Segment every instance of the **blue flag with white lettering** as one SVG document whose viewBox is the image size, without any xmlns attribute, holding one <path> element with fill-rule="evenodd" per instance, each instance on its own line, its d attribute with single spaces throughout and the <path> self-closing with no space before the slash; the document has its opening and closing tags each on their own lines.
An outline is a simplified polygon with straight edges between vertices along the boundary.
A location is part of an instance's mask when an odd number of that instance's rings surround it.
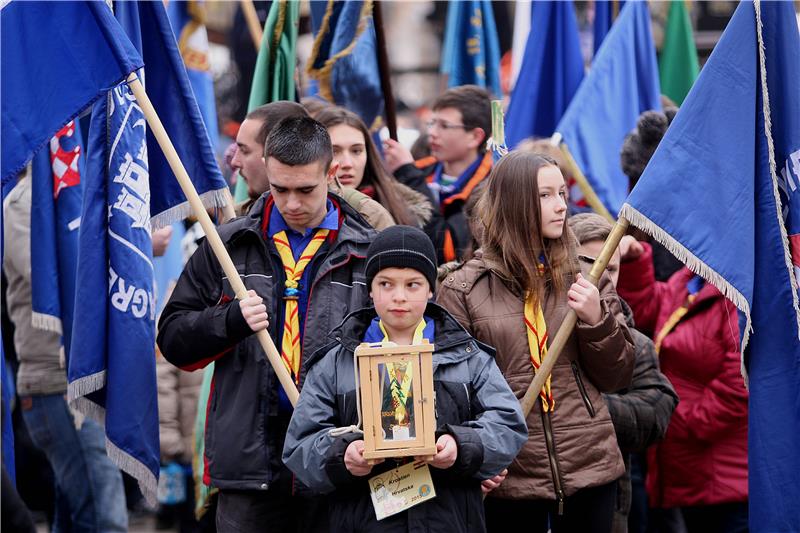
<svg viewBox="0 0 800 533">
<path fill-rule="evenodd" d="M 155 500 L 160 455 L 155 366 L 155 307 L 153 281 L 152 246 L 150 235 L 150 190 L 145 119 L 127 84 L 121 84 L 95 105 L 89 135 L 87 168 L 84 180 L 84 199 L 81 224 L 74 327 L 68 370 L 69 398 L 80 410 L 105 422 L 106 446 L 110 456 L 120 468 L 137 478 L 143 493 L 151 502 Z"/>
<path fill-rule="evenodd" d="M 87 148 L 88 155 L 80 233 L 75 317 L 68 369 L 69 397 L 81 410 L 105 421 L 108 455 L 124 470 L 138 479 L 143 494 L 154 503 L 160 461 L 155 366 L 155 297 L 151 229 L 188 214 L 185 198 L 161 150 L 145 122 L 143 113 L 126 84 L 119 84 L 94 106 Z M 114 15 L 145 59 L 146 67 L 137 73 L 199 193 L 213 204 L 223 201 L 225 185 L 217 165 L 162 2 L 117 2 Z"/>
<path fill-rule="evenodd" d="M 0 90 L 1 96 L 0 128 L 2 169 L 1 173 L 4 195 L 17 174 L 48 141 L 61 128 L 81 111 L 143 64 L 142 59 L 124 34 L 105 3 L 89 1 L 57 2 L 32 2 L 12 1 L 4 4 L 0 13 Z"/>
<path fill-rule="evenodd" d="M 628 180 L 620 167 L 620 152 L 625 136 L 636 126 L 639 115 L 646 110 L 661 110 L 657 59 L 651 33 L 651 23 L 647 1 L 626 2 L 595 57 L 591 67 L 556 128 L 578 166 L 601 201 L 612 212 L 617 212 L 628 193 Z"/>
<path fill-rule="evenodd" d="M 499 98 L 502 94 L 500 83 L 500 47 L 491 2 L 486 0 L 449 1 L 441 65 L 441 72 L 447 75 L 448 87 L 453 87 L 468 84 L 484 87 Z"/>
<path fill-rule="evenodd" d="M 550 137 L 577 90 L 584 76 L 584 67 L 574 6 L 571 2 L 555 1 L 542 1 L 532 3 L 532 22 L 518 79 L 513 91 L 507 114 L 506 137 L 508 145 L 513 148 L 521 141 L 529 137 Z"/>
<path fill-rule="evenodd" d="M 740 330 L 744 365 L 749 381 L 749 440 L 748 447 L 750 530 L 755 532 L 800 531 L 800 454 L 800 311 L 798 307 L 797 276 L 800 263 L 800 67 L 800 39 L 791 3 L 779 2 L 741 3 L 620 214 L 652 235 L 729 298 L 740 311 Z"/>
<path fill-rule="evenodd" d="M 383 115 L 384 103 L 378 63 L 376 37 L 372 13 L 372 3 L 359 0 L 328 0 L 327 2 L 315 1 L 310 2 L 312 23 L 315 33 L 314 48 L 308 62 L 307 72 L 311 78 L 317 82 L 317 94 L 328 101 L 346 108 L 359 115 L 370 129 L 381 124 L 375 120 Z"/>
<path fill-rule="evenodd" d="M 95 105 L 89 134 L 87 170 L 84 181 L 84 202 L 82 211 L 74 329 L 68 369 L 69 397 L 81 410 L 105 420 L 108 455 L 124 470 L 138 479 L 143 493 L 149 500 L 154 501 L 159 465 L 159 442 L 155 366 L 155 314 L 153 280 L 152 247 L 150 235 L 150 190 L 145 119 L 127 85 L 121 84 Z"/>
<path fill-rule="evenodd" d="M 32 322 L 34 327 L 62 334 L 62 345 L 67 356 L 72 332 L 79 231 L 83 190 L 81 179 L 85 166 L 85 155 L 78 121 L 69 121 L 34 158 L 32 168 L 31 234 L 36 236 L 31 242 L 31 284 Z"/>
<path fill-rule="evenodd" d="M 146 67 L 142 81 L 150 98 L 196 189 L 206 207 L 221 207 L 227 203 L 227 185 L 218 166 L 207 130 L 184 65 L 163 2 L 127 1 L 114 3 L 115 16 L 144 59 Z M 154 229 L 165 226 L 191 215 L 191 209 L 160 147 L 148 128 L 147 137 L 151 194 L 151 216 Z"/>
</svg>

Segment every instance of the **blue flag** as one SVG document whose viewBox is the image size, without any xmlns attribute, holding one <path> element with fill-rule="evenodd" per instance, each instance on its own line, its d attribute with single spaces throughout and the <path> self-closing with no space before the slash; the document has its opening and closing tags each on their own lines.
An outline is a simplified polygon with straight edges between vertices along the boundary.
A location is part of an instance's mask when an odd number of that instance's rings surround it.
<svg viewBox="0 0 800 533">
<path fill-rule="evenodd" d="M 142 492 L 149 501 L 155 501 L 160 454 L 155 367 L 155 306 L 153 282 L 152 246 L 149 219 L 151 194 L 149 180 L 144 116 L 126 84 L 121 84 L 95 105 L 89 135 L 89 155 L 84 183 L 84 201 L 82 210 L 74 328 L 68 368 L 69 398 L 82 411 L 104 421 L 108 454 L 120 468 L 138 479 Z"/>
<path fill-rule="evenodd" d="M 183 270 L 184 264 L 184 260 L 182 246 L 182 240 L 186 234 L 184 227 L 183 222 L 177 222 L 172 224 L 172 232 L 170 241 L 163 255 L 159 257 L 154 257 L 154 274 L 156 306 L 156 313 L 159 314 L 166 303 L 167 297 Z"/>
<path fill-rule="evenodd" d="M 84 172 L 85 157 L 78 121 L 69 121 L 34 158 L 32 168 L 31 234 L 36 236 L 31 242 L 31 280 L 32 322 L 35 327 L 63 335 L 62 343 L 67 356 L 72 332 L 79 231 L 83 190 L 81 177 Z"/>
<path fill-rule="evenodd" d="M 14 400 L 15 392 L 14 380 L 13 375 L 7 367 L 2 342 L 0 342 L 0 358 L 2 386 L 2 393 L 1 391 L 3 405 L 2 412 L 2 443 L 0 446 L 2 449 L 2 461 L 8 475 L 13 483 L 16 484 L 15 453 L 13 427 L 12 420 L 11 405 Z"/>
<path fill-rule="evenodd" d="M 500 47 L 491 2 L 486 0 L 449 1 L 441 65 L 441 72 L 448 76 L 448 88 L 468 84 L 484 87 L 498 98 L 502 96 L 500 84 Z"/>
<path fill-rule="evenodd" d="M 171 1 L 167 6 L 167 11 L 188 76 L 191 85 L 213 147 L 218 135 L 218 124 L 212 74 L 210 70 L 209 49 L 209 44 L 205 21 L 206 13 L 205 2 L 201 0 L 189 0 L 187 1 Z"/>
<path fill-rule="evenodd" d="M 155 319 L 156 307 L 150 230 L 188 213 L 185 197 L 146 123 L 142 111 L 126 84 L 120 84 L 94 105 L 87 149 L 88 154 L 80 232 L 75 317 L 68 369 L 69 397 L 80 409 L 105 422 L 106 444 L 110 457 L 124 470 L 138 479 L 143 494 L 154 503 L 160 461 L 155 366 Z M 115 15 L 134 45 L 141 51 L 148 68 L 137 72 L 199 193 L 212 203 L 223 201 L 225 185 L 217 166 L 162 2 L 120 2 L 115 4 Z"/>
<path fill-rule="evenodd" d="M 0 15 L 0 91 L 2 95 L 0 136 L 2 140 L 2 184 L 5 192 L 16 175 L 42 146 L 60 129 L 81 111 L 144 63 L 103 2 L 28 2 L 14 1 L 3 6 Z"/>
<path fill-rule="evenodd" d="M 580 169 L 597 195 L 610 212 L 617 212 L 628 193 L 628 180 L 621 170 L 620 151 L 625 137 L 636 125 L 639 115 L 646 110 L 661 109 L 657 60 L 650 27 L 651 23 L 647 3 L 637 1 L 626 4 L 598 52 L 586 77 L 582 83 L 556 129 Z"/>
<path fill-rule="evenodd" d="M 593 30 L 593 50 L 596 55 L 603 41 L 610 30 L 614 22 L 625 2 L 622 0 L 595 0 L 594 5 L 595 12 Z"/>
<path fill-rule="evenodd" d="M 800 41 L 791 2 L 741 3 L 620 214 L 652 235 L 729 298 L 739 308 L 741 342 L 749 380 L 749 442 L 748 446 L 750 531 L 800 531 L 800 455 L 800 367 L 799 314 L 796 278 L 800 247 L 800 121 Z M 763 41 L 763 55 L 759 51 L 759 39 Z M 761 25 L 755 14 L 761 10 Z"/>
<path fill-rule="evenodd" d="M 554 1 L 532 2 L 532 23 L 518 79 L 512 94 L 507 115 L 506 134 L 508 145 L 513 148 L 521 141 L 529 137 L 550 137 L 577 90 L 584 76 L 584 68 L 580 45 L 576 15 L 572 2 Z"/>
<path fill-rule="evenodd" d="M 327 2 L 311 1 L 312 24 L 315 34 L 314 48 L 308 62 L 307 72 L 318 84 L 318 96 L 357 113 L 371 130 L 380 125 L 375 121 L 383 114 L 384 103 L 377 56 L 376 37 L 372 14 L 372 2 L 359 0 L 339 1 L 331 0 Z"/>
<path fill-rule="evenodd" d="M 206 207 L 221 207 L 227 203 L 227 185 L 217 164 L 209 137 L 174 37 L 163 2 L 127 1 L 114 3 L 115 15 L 130 39 L 140 52 L 146 65 L 145 75 L 142 81 L 150 98 L 196 189 Z M 166 226 L 191 214 L 191 209 L 157 141 L 148 128 L 147 133 L 147 147 L 151 193 L 150 208 L 153 228 Z"/>
</svg>

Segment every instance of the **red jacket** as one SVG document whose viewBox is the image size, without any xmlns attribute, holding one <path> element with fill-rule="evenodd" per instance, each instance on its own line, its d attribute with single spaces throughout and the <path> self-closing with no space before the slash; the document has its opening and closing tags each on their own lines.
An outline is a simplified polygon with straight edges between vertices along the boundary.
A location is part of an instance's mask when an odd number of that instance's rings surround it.
<svg viewBox="0 0 800 533">
<path fill-rule="evenodd" d="M 672 383 L 680 399 L 669 425 L 665 440 L 649 449 L 647 487 L 651 506 L 664 508 L 746 501 L 748 496 L 747 451 L 747 420 L 748 396 L 740 370 L 738 315 L 735 306 L 712 285 L 707 283 L 698 292 L 687 313 L 663 341 L 659 356 L 662 371 Z M 637 328 L 655 338 L 672 313 L 686 302 L 688 294 L 687 284 L 694 274 L 686 268 L 681 269 L 664 282 L 655 282 L 651 247 L 643 242 L 645 251 L 639 258 L 622 264 L 618 288 L 618 292 L 632 307 Z"/>
</svg>

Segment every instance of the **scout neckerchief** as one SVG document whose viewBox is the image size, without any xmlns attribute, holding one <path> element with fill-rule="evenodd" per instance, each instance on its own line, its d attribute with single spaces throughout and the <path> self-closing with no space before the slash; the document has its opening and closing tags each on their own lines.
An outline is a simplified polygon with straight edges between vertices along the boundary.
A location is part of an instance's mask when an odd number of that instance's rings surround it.
<svg viewBox="0 0 800 533">
<path fill-rule="evenodd" d="M 534 368 L 534 374 L 537 373 L 547 353 L 547 347 L 548 333 L 541 303 L 534 292 L 528 292 L 524 305 L 524 318 L 531 362 Z M 551 378 L 549 375 L 539 394 L 543 411 L 547 412 L 553 410 L 555 404 L 551 389 Z M 537 267 L 540 275 L 544 275 L 544 257 L 542 256 Z"/>
<path fill-rule="evenodd" d="M 489 152 L 478 156 L 475 161 L 460 174 L 455 183 L 448 185 L 441 184 L 441 177 L 444 165 L 440 162 L 435 165 L 433 171 L 427 179 L 429 187 L 443 208 L 453 201 L 458 200 L 466 201 L 472 191 L 488 174 L 491 169 L 493 159 Z"/>
<path fill-rule="evenodd" d="M 436 199 L 443 214 L 454 201 L 466 201 L 475 187 L 487 177 L 492 168 L 493 158 L 491 150 L 480 156 L 462 173 L 454 184 L 445 187 L 439 182 L 443 169 L 443 162 L 436 163 L 433 172 L 426 178 L 429 188 Z M 458 259 L 457 246 L 462 247 L 466 243 L 455 243 L 453 233 L 449 227 L 445 227 L 443 235 L 442 250 L 442 259 L 446 262 Z M 435 162 L 433 158 L 426 158 L 418 163 Z"/>
<path fill-rule="evenodd" d="M 402 381 L 398 381 L 394 363 L 386 363 L 386 369 L 389 377 L 392 397 L 397 410 L 398 418 L 402 420 L 406 418 L 406 404 L 412 381 L 412 367 L 408 364 L 399 364 L 398 367 L 406 366 Z M 381 321 L 377 316 L 372 322 L 365 333 L 363 342 L 389 342 L 389 335 Z M 416 328 L 412 338 L 412 344 L 421 344 L 424 338 L 432 342 L 434 331 L 434 322 L 424 316 Z"/>
<path fill-rule="evenodd" d="M 696 298 L 697 294 L 704 285 L 704 279 L 696 275 L 688 281 L 687 285 L 688 295 L 683 305 L 677 309 L 671 314 L 658 333 L 655 340 L 655 350 L 658 355 L 664 339 L 677 325 L 688 312 L 690 307 Z"/>
<path fill-rule="evenodd" d="M 279 253 L 286 275 L 284 295 L 285 305 L 285 312 L 281 350 L 281 356 L 286 367 L 294 376 L 295 382 L 299 384 L 299 373 L 301 356 L 299 310 L 298 300 L 300 292 L 298 288 L 304 270 L 324 242 L 330 230 L 318 228 L 296 263 L 285 231 L 281 231 L 272 236 L 273 241 Z"/>
<path fill-rule="evenodd" d="M 547 346 L 548 334 L 543 312 L 540 302 L 533 293 L 528 293 L 524 306 L 524 320 L 526 327 L 530 358 L 536 374 L 537 373 L 547 353 Z M 542 407 L 545 412 L 552 410 L 555 404 L 551 389 L 551 377 L 548 377 L 539 394 L 542 401 Z"/>
</svg>

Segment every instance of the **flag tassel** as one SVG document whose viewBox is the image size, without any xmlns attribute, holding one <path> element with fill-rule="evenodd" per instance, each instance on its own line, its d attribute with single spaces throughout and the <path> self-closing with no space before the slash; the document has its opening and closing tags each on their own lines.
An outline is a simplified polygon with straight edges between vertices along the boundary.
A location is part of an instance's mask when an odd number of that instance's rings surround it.
<svg viewBox="0 0 800 533">
<path fill-rule="evenodd" d="M 725 278 L 700 259 L 666 232 L 626 202 L 621 209 L 620 215 L 651 236 L 694 273 L 700 276 L 713 285 L 745 315 L 746 323 L 742 336 L 740 351 L 741 361 L 741 372 L 746 386 L 749 386 L 749 380 L 744 361 L 744 351 L 747 346 L 752 329 L 751 312 L 747 300 L 741 292 L 725 280 Z"/>
<path fill-rule="evenodd" d="M 34 328 L 52 332 L 59 334 L 62 334 L 62 323 L 59 317 L 42 313 L 32 312 L 31 317 L 31 323 Z"/>
<path fill-rule="evenodd" d="M 213 250 L 238 299 L 247 298 L 247 291 L 207 212 L 157 114 L 139 79 L 134 73 L 128 77 L 127 82 L 136 98 L 148 123 L 181 187 L 196 217 L 200 223 Z M 283 363 L 279 354 L 266 330 L 260 330 L 256 334 L 269 362 L 274 370 L 292 405 L 296 405 L 299 393 L 292 378 Z"/>
<path fill-rule="evenodd" d="M 789 276 L 792 289 L 793 302 L 798 330 L 798 338 L 800 338 L 800 303 L 798 299 L 798 282 L 794 272 L 791 251 L 789 245 L 788 236 L 782 213 L 782 203 L 779 196 L 774 143 L 772 135 L 772 126 L 770 102 L 767 79 L 765 49 L 763 35 L 763 26 L 761 18 L 761 7 L 760 0 L 754 0 L 754 7 L 756 18 L 756 25 L 758 42 L 760 81 L 763 98 L 762 103 L 766 139 L 768 148 L 769 166 L 777 217 L 784 253 L 784 257 Z"/>
<path fill-rule="evenodd" d="M 107 455 L 120 469 L 137 480 L 142 493 L 148 503 L 154 506 L 157 502 L 157 492 L 158 480 L 144 463 L 115 445 L 107 436 L 105 442 Z M 71 406 L 79 413 L 104 426 L 106 421 L 106 410 L 95 402 L 89 400 L 83 396 L 105 387 L 106 372 L 102 371 L 77 381 L 69 384 L 68 393 L 68 400 Z"/>
<path fill-rule="evenodd" d="M 198 195 L 205 208 L 210 209 L 221 208 L 226 221 L 235 217 L 229 191 L 228 188 L 211 191 Z M 151 218 L 151 229 L 154 231 L 170 225 L 175 222 L 187 218 L 193 214 L 192 208 L 188 201 L 172 207 Z"/>
</svg>

